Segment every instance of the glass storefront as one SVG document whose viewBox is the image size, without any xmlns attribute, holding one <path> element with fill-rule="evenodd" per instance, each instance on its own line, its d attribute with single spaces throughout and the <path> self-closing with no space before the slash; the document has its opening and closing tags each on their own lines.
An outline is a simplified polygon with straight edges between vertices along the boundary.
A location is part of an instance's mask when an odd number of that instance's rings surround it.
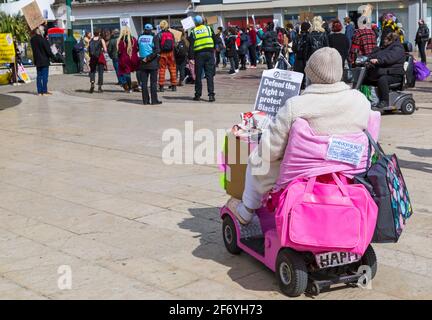
<svg viewBox="0 0 432 320">
<path fill-rule="evenodd" d="M 78 40 L 87 32 L 89 31 L 90 32 L 92 31 L 91 24 L 91 20 L 89 19 L 86 19 L 82 20 L 76 20 L 72 25 L 74 37 Z"/>
<path fill-rule="evenodd" d="M 115 29 L 120 29 L 120 19 L 118 18 L 110 18 L 106 19 L 93 19 L 93 30 L 97 31 L 98 30 L 102 32 L 107 31 L 112 31 Z"/>
<path fill-rule="evenodd" d="M 93 32 L 98 30 L 101 32 L 105 33 L 113 31 L 115 29 L 120 29 L 120 18 L 106 18 L 104 19 L 88 19 L 76 20 L 73 24 L 73 30 L 75 38 L 78 38 L 83 35 L 86 31 Z"/>
<path fill-rule="evenodd" d="M 146 17 L 142 17 L 143 26 L 148 23 L 152 24 L 155 29 L 157 25 L 159 25 L 162 20 L 166 20 L 169 23 L 170 27 L 180 27 L 181 25 L 181 20 L 187 17 L 187 15 L 173 15 L 171 16 L 162 16 Z"/>
</svg>

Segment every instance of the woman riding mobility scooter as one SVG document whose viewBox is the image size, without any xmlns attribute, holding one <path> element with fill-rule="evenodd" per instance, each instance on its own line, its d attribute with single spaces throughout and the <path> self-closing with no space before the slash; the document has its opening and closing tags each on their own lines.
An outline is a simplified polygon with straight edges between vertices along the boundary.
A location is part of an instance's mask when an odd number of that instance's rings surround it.
<svg viewBox="0 0 432 320">
<path fill-rule="evenodd" d="M 371 155 L 367 150 L 368 140 L 364 133 L 325 136 L 315 135 L 305 119 L 297 119 L 291 128 L 277 185 L 283 186 L 286 178 L 291 181 L 286 188 L 275 188 L 276 192 L 271 193 L 263 199 L 262 206 L 248 225 L 242 225 L 227 206 L 221 207 L 220 214 L 223 221 L 223 237 L 226 248 L 231 254 L 247 253 L 275 272 L 281 291 L 288 296 L 295 297 L 307 292 L 316 295 L 323 289 L 339 283 L 366 285 L 377 273 L 377 260 L 371 242 L 377 218 L 377 207 L 363 185 L 348 183 L 348 179 L 360 171 L 352 168 L 365 167 Z M 329 161 L 325 160 L 333 143 L 337 144 L 342 143 L 361 148 L 357 167 L 342 161 Z M 379 112 L 371 112 L 368 129 L 376 141 L 378 135 L 380 118 Z M 303 169 L 301 163 L 308 163 Z M 353 207 L 363 207 L 360 211 Z M 345 176 L 336 173 L 344 172 Z"/>
<path fill-rule="evenodd" d="M 357 56 L 355 60 L 353 71 L 353 88 L 361 91 L 365 93 L 371 101 L 372 107 L 386 112 L 393 112 L 399 110 L 404 114 L 411 114 L 415 112 L 416 108 L 413 94 L 403 91 L 407 88 L 415 87 L 414 61 L 413 57 L 409 54 L 409 49 L 405 45 L 405 59 L 404 63 L 398 61 L 397 49 L 399 50 L 400 60 L 403 61 L 403 46 L 396 40 L 383 49 L 378 49 L 369 56 Z M 365 84 L 370 85 L 374 93 L 378 92 L 378 96 L 384 94 L 377 89 L 383 79 L 388 79 L 383 86 L 383 91 L 387 91 L 385 101 L 379 99 L 376 95 L 364 92 Z M 392 41 L 390 33 L 387 41 Z M 375 99 L 370 98 L 375 95 Z"/>
</svg>

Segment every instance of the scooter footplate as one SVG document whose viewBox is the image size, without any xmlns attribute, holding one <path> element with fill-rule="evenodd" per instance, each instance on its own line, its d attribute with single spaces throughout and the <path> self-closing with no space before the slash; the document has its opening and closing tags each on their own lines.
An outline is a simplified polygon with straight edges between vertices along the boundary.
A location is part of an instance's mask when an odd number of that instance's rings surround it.
<svg viewBox="0 0 432 320">
<path fill-rule="evenodd" d="M 246 225 L 243 225 L 239 223 L 240 229 L 240 239 L 259 238 L 263 237 L 263 234 L 260 223 L 259 218 L 255 215 L 251 221 L 251 222 Z"/>
<path fill-rule="evenodd" d="M 255 237 L 257 238 L 240 239 L 240 242 L 257 253 L 263 256 L 264 256 L 265 252 L 265 247 L 264 245 L 265 241 L 264 237 Z"/>
</svg>

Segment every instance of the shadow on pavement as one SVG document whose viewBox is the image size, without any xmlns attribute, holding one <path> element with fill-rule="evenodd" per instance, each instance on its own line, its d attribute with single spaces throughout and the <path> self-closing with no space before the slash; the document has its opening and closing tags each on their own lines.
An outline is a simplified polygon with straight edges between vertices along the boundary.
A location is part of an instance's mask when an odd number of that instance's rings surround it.
<svg viewBox="0 0 432 320">
<path fill-rule="evenodd" d="M 124 90 L 117 90 L 103 89 L 103 91 L 102 93 L 98 93 L 97 90 L 97 85 L 95 88 L 95 92 L 93 94 L 97 95 L 95 94 L 112 93 L 124 93 Z M 86 93 L 90 94 L 89 91 L 89 89 L 76 89 L 75 92 L 80 93 Z"/>
<path fill-rule="evenodd" d="M 432 174 L 432 163 L 421 162 L 417 161 L 409 161 L 398 159 L 399 165 L 403 168 L 410 169 Z"/>
<path fill-rule="evenodd" d="M 419 157 L 432 157 L 432 149 L 416 148 L 411 147 L 407 147 L 399 146 L 398 149 L 410 151 L 409 152 L 412 154 Z M 432 167 L 432 164 L 431 165 Z"/>
<path fill-rule="evenodd" d="M 190 96 L 165 96 L 165 95 L 161 97 L 167 100 L 185 100 L 191 102 L 195 102 L 191 99 L 193 99 L 193 95 L 192 97 Z"/>
<path fill-rule="evenodd" d="M 200 234 L 200 245 L 191 253 L 196 257 L 203 259 L 214 261 L 229 268 L 227 275 L 235 282 L 245 289 L 257 291 L 278 291 L 278 286 L 274 274 L 262 264 L 248 255 L 243 253 L 237 256 L 231 254 L 226 251 L 222 237 L 222 227 L 221 223 L 214 223 L 221 221 L 219 214 L 219 208 L 215 207 L 208 207 L 204 208 L 190 208 L 189 211 L 192 217 L 179 223 L 179 227 Z M 260 273 L 259 278 L 260 281 L 252 281 L 253 275 Z M 217 246 L 218 250 L 211 250 L 213 246 Z"/>
<path fill-rule="evenodd" d="M 8 93 L 17 94 L 24 94 L 35 95 L 36 97 L 36 93 L 31 91 L 18 90 L 16 91 L 11 91 Z"/>
<path fill-rule="evenodd" d="M 13 96 L 0 94 L 0 111 L 9 108 L 14 107 L 20 104 L 22 100 L 22 99 Z"/>
<path fill-rule="evenodd" d="M 142 99 L 118 99 L 115 101 L 129 103 L 134 104 L 143 105 L 143 103 Z"/>
</svg>

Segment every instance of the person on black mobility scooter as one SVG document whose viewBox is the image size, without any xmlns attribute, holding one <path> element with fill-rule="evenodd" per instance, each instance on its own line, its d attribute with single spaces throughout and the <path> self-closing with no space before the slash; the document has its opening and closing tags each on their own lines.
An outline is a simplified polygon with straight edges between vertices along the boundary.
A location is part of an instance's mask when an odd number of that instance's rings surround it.
<svg viewBox="0 0 432 320">
<path fill-rule="evenodd" d="M 405 71 L 404 70 L 404 64 L 406 59 L 405 50 L 399 39 L 399 35 L 395 33 L 389 33 L 384 40 L 384 47 L 371 53 L 369 57 L 369 61 L 372 66 L 368 70 L 366 84 L 374 85 L 378 87 L 378 96 L 380 101 L 375 108 L 382 109 L 389 107 L 390 103 L 390 89 L 391 85 L 403 84 Z"/>
</svg>

